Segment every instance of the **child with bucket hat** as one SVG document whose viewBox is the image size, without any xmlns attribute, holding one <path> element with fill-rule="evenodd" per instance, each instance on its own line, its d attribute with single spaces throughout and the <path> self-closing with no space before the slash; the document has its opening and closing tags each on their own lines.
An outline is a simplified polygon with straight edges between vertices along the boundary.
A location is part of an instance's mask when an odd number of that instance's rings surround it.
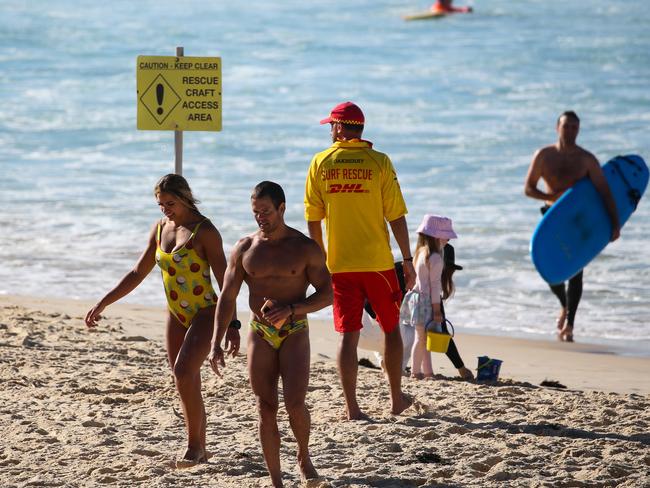
<svg viewBox="0 0 650 488">
<path fill-rule="evenodd" d="M 447 260 L 443 258 L 449 240 L 458 237 L 453 229 L 451 219 L 443 216 L 426 214 L 417 230 L 418 236 L 414 258 L 414 265 L 416 272 L 416 285 L 406 295 L 401 307 L 400 320 L 403 325 L 414 327 L 415 331 L 414 343 L 410 352 L 412 364 L 411 375 L 414 379 L 433 378 L 433 373 L 430 353 L 427 349 L 427 330 L 447 333 L 442 302 L 443 298 L 448 298 L 453 291 L 453 283 L 451 276 L 455 270 L 461 268 L 454 263 L 454 252 L 453 247 L 449 246 L 449 255 Z M 465 368 L 452 339 L 446 351 L 462 377 L 466 379 L 474 378 L 471 371 Z M 443 269 L 446 275 L 443 281 Z"/>
</svg>

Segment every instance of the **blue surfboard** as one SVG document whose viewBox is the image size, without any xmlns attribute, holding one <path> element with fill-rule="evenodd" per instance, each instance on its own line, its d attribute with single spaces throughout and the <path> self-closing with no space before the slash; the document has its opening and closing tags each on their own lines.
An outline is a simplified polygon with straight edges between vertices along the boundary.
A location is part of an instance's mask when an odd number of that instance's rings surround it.
<svg viewBox="0 0 650 488">
<path fill-rule="evenodd" d="M 589 178 L 585 177 L 568 190 L 549 209 L 538 224 L 532 236 L 530 247 L 532 261 L 542 278 L 550 284 L 557 284 L 567 280 L 579 272 L 606 247 L 611 237 L 612 225 L 603 200 Z M 621 228 L 635 210 L 648 184 L 649 172 L 647 165 L 641 157 L 636 155 L 616 156 L 602 167 L 617 207 L 617 211 Z"/>
</svg>

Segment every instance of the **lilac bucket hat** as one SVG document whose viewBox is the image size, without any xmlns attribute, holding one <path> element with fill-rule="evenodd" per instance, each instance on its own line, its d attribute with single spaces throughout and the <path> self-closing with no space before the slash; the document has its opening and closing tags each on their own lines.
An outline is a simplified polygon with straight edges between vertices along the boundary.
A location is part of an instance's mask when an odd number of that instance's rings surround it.
<svg viewBox="0 0 650 488">
<path fill-rule="evenodd" d="M 417 232 L 436 238 L 449 239 L 457 238 L 457 234 L 454 231 L 452 225 L 452 220 L 446 217 L 435 215 L 426 214 L 423 218 L 422 222 L 418 228 Z"/>
</svg>

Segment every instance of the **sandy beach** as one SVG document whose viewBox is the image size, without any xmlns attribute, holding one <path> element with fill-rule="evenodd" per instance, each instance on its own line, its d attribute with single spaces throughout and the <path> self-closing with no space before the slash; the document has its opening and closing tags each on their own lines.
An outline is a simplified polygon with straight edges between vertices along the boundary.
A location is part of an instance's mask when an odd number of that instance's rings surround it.
<svg viewBox="0 0 650 488">
<path fill-rule="evenodd" d="M 570 344 L 462 334 L 456 341 L 468 367 L 475 368 L 476 356 L 487 355 L 504 360 L 498 384 L 479 384 L 460 381 L 445 356 L 435 356 L 436 381 L 404 381 L 404 390 L 415 398 L 414 406 L 398 417 L 389 414 L 387 385 L 380 370 L 360 367 L 359 388 L 361 405 L 372 420 L 352 423 L 342 419 L 343 402 L 334 359 L 337 339 L 329 323 L 311 321 L 312 365 L 308 401 L 312 415 L 311 454 L 322 479 L 309 486 L 363 487 L 436 486 L 493 486 L 500 481 L 509 486 L 647 486 L 650 467 L 650 384 L 647 373 L 650 359 L 617 355 L 604 346 Z M 217 378 L 206 366 L 203 371 L 204 393 L 208 415 L 208 447 L 214 455 L 207 464 L 178 471 L 174 461 L 183 450 L 184 430 L 170 372 L 167 368 L 162 340 L 164 309 L 117 304 L 109 308 L 101 327 L 89 332 L 81 321 L 90 303 L 30 297 L 0 296 L 1 397 L 0 402 L 0 485 L 4 487 L 43 486 L 198 486 L 243 487 L 270 486 L 257 438 L 255 401 L 248 386 L 244 355 L 228 362 L 224 378 Z M 285 414 L 281 408 L 282 459 L 286 486 L 301 486 L 295 462 L 295 445 Z M 568 388 L 562 389 L 538 386 L 543 379 L 557 381 Z M 374 355 L 360 351 L 360 357 Z"/>
</svg>

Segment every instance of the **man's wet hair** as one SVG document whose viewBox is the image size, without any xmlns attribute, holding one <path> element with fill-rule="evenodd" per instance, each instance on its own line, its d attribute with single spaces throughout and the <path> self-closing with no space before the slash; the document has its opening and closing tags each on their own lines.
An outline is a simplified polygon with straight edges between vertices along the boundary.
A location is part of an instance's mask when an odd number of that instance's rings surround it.
<svg viewBox="0 0 650 488">
<path fill-rule="evenodd" d="M 564 117 L 571 119 L 580 124 L 580 120 L 577 114 L 573 111 L 566 111 L 561 114 L 560 115 L 557 120 L 557 125 L 559 125 L 561 118 Z"/>
<path fill-rule="evenodd" d="M 281 204 L 286 202 L 285 194 L 281 186 L 275 182 L 267 181 L 263 181 L 255 186 L 251 195 L 251 199 L 257 199 L 266 197 L 270 198 L 276 210 Z"/>
</svg>

